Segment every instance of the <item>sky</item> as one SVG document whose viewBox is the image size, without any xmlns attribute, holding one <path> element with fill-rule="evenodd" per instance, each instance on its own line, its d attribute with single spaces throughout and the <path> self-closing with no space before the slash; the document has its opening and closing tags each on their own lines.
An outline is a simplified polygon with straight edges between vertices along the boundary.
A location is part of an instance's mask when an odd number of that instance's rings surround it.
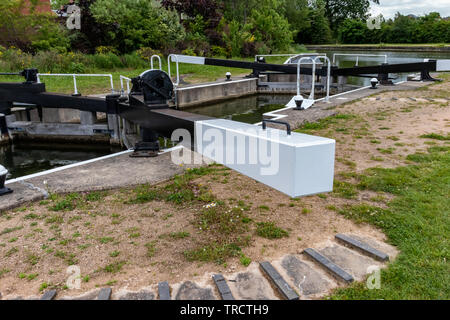
<svg viewBox="0 0 450 320">
<path fill-rule="evenodd" d="M 442 17 L 446 17 L 450 16 L 450 0 L 380 0 L 380 5 L 375 4 L 371 3 L 371 15 L 377 15 L 381 13 L 386 18 L 390 18 L 394 17 L 397 12 L 399 12 L 404 15 L 413 14 L 418 16 L 423 15 L 430 12 L 439 12 Z"/>
</svg>

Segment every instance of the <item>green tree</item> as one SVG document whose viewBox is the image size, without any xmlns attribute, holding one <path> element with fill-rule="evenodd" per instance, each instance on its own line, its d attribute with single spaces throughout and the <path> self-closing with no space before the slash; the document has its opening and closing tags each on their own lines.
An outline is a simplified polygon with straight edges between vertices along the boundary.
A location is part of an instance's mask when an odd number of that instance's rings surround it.
<svg viewBox="0 0 450 320">
<path fill-rule="evenodd" d="M 69 46 L 69 38 L 68 40 L 66 29 L 60 26 L 55 17 L 48 13 L 39 13 L 34 11 L 38 2 L 34 0 L 30 2 L 30 14 L 23 14 L 26 7 L 25 1 L 20 0 L 2 0 L 0 3 L 0 44 L 4 46 L 14 46 L 26 51 L 45 50 L 56 49 L 60 51 L 65 51 Z"/>
<path fill-rule="evenodd" d="M 97 21 L 104 24 L 114 24 L 118 26 L 118 32 L 111 32 L 109 36 L 115 45 L 123 52 L 128 52 L 143 47 L 148 47 L 159 48 L 172 46 L 185 37 L 184 29 L 179 21 L 178 15 L 174 12 L 155 5 L 153 1 L 149 0 L 96 0 L 90 7 L 90 11 Z"/>
<path fill-rule="evenodd" d="M 298 35 L 298 39 L 300 43 L 322 44 L 331 43 L 332 41 L 332 34 L 330 28 L 329 23 L 325 15 L 325 9 L 323 1 L 316 1 L 315 5 L 310 9 L 308 17 L 310 21 L 310 27 L 300 31 Z"/>
<path fill-rule="evenodd" d="M 368 11 L 370 7 L 370 2 L 374 3 L 379 4 L 379 0 L 324 0 L 325 14 L 330 24 L 330 26 L 333 31 L 337 31 L 337 30 L 342 22 L 347 19 L 366 19 L 368 15 Z"/>
<path fill-rule="evenodd" d="M 287 50 L 292 42 L 295 31 L 293 31 L 287 19 L 283 15 L 279 13 L 282 9 L 282 0 L 260 0 L 258 7 L 252 10 L 250 18 L 250 23 L 252 27 L 253 33 L 257 41 L 261 41 L 273 51 L 278 51 Z"/>
<path fill-rule="evenodd" d="M 287 19 L 292 29 L 296 30 L 296 34 L 295 34 L 294 38 L 298 43 L 300 38 L 299 34 L 311 27 L 310 12 L 311 10 L 308 5 L 308 0 L 285 0 L 283 5 L 284 9 L 284 15 Z"/>
</svg>

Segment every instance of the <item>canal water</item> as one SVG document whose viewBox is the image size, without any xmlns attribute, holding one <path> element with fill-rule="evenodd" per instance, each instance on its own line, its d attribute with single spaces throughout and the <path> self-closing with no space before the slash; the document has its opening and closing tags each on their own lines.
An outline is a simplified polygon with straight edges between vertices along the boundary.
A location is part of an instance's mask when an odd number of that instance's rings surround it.
<svg viewBox="0 0 450 320">
<path fill-rule="evenodd" d="M 36 144 L 22 143 L 6 146 L 0 146 L 0 164 L 7 168 L 9 172 L 7 179 L 12 179 L 43 171 L 92 159 L 121 151 L 121 149 L 108 146 L 97 145 L 67 144 Z"/>
<path fill-rule="evenodd" d="M 10 171 L 9 179 L 95 158 L 116 152 L 121 150 L 107 146 L 66 145 L 54 144 L 41 145 L 31 144 L 15 144 L 12 146 L 0 147 L 0 163 Z M 256 123 L 261 121 L 264 113 L 282 108 L 292 97 L 288 95 L 254 95 L 213 104 L 190 108 L 186 111 L 219 118 L 223 118 L 248 123 Z M 442 52 L 400 52 L 378 51 L 347 51 L 343 50 L 333 51 L 326 50 L 320 53 L 326 53 L 331 60 L 334 53 L 388 54 L 388 63 L 392 64 L 401 63 L 419 62 L 426 58 L 433 59 L 450 59 L 450 54 Z M 359 60 L 359 66 L 374 65 L 384 62 L 384 58 L 362 57 Z M 355 57 L 337 56 L 337 62 L 340 67 L 350 67 L 355 65 Z M 361 86 L 370 85 L 370 79 L 350 77 L 348 83 Z M 396 78 L 394 82 L 405 81 L 408 74 L 392 75 Z"/>
</svg>

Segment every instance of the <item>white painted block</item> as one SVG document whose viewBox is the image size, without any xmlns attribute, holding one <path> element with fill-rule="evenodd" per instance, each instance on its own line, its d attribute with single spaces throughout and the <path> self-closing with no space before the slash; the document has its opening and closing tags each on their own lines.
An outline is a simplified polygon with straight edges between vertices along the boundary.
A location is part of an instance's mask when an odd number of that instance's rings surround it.
<svg viewBox="0 0 450 320">
<path fill-rule="evenodd" d="M 173 58 L 172 61 L 175 62 L 184 63 L 195 64 L 204 65 L 205 63 L 205 59 L 204 57 L 200 57 L 183 55 L 175 55 L 176 58 Z"/>
<path fill-rule="evenodd" d="M 436 72 L 437 71 L 450 71 L 450 60 L 448 59 L 446 60 L 437 60 Z"/>
<path fill-rule="evenodd" d="M 332 191 L 333 187 L 335 150 L 335 141 L 331 139 L 302 134 L 293 132 L 289 136 L 286 131 L 269 128 L 265 130 L 258 126 L 222 119 L 197 121 L 195 126 L 196 146 L 196 151 L 202 155 L 254 179 L 292 197 L 296 197 Z"/>
</svg>

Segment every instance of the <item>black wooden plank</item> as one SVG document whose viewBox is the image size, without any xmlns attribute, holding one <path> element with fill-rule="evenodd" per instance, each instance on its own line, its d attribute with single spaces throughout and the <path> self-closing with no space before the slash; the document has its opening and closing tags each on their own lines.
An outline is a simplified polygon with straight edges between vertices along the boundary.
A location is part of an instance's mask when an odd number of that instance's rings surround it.
<svg viewBox="0 0 450 320">
<path fill-rule="evenodd" d="M 389 261 L 389 256 L 386 254 L 372 247 L 366 243 L 360 241 L 343 234 L 338 234 L 334 237 L 338 240 L 351 247 L 356 249 L 369 256 L 377 260 L 385 262 L 385 261 Z"/>
<path fill-rule="evenodd" d="M 57 291 L 55 290 L 49 290 L 47 291 L 46 291 L 40 299 L 41 300 L 53 300 L 55 297 L 57 293 Z"/>
<path fill-rule="evenodd" d="M 311 248 L 309 248 L 304 250 L 304 253 L 310 257 L 325 268 L 327 270 L 338 278 L 348 283 L 350 283 L 354 281 L 353 277 L 340 267 L 324 256 L 315 250 Z"/>
<path fill-rule="evenodd" d="M 220 274 L 215 274 L 217 275 L 213 275 L 213 279 L 216 285 L 222 300 L 235 300 L 235 299 L 227 283 L 225 278 Z"/>
<path fill-rule="evenodd" d="M 299 300 L 299 296 L 292 288 L 282 277 L 274 267 L 269 263 L 271 262 L 263 262 L 259 264 L 261 268 L 271 280 L 275 285 L 279 292 L 288 300 Z"/>
<path fill-rule="evenodd" d="M 170 292 L 170 288 L 168 282 L 164 281 L 166 282 L 161 282 L 158 284 L 158 288 L 159 300 L 171 300 Z"/>
<path fill-rule="evenodd" d="M 110 288 L 102 288 L 99 293 L 97 299 L 98 300 L 110 300 L 110 299 L 112 293 L 112 289 Z"/>
</svg>

